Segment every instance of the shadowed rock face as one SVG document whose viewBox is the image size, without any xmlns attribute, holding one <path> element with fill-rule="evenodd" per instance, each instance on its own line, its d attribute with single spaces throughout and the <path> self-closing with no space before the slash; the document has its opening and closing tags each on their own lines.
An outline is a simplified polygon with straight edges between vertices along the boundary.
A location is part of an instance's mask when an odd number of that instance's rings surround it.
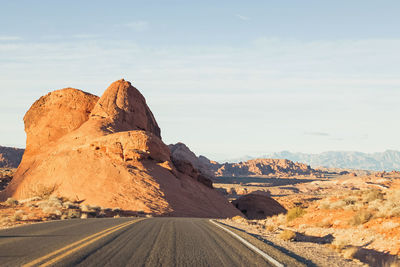
<svg viewBox="0 0 400 267">
<path fill-rule="evenodd" d="M 275 215 L 282 213 L 286 213 L 286 209 L 275 200 L 268 196 L 254 193 L 255 194 L 249 194 L 241 197 L 233 201 L 232 200 L 232 204 L 236 206 L 248 219 L 264 219 L 267 217 Z"/>
<path fill-rule="evenodd" d="M 20 149 L 11 147 L 6 147 L 0 146 L 0 168 L 17 168 L 22 158 L 23 152 L 24 154 L 24 149 Z"/>
<path fill-rule="evenodd" d="M 27 147 L 20 165 L 12 181 L 0 196 L 3 200 L 10 196 L 20 199 L 31 197 L 37 192 L 36 187 L 54 189 L 54 194 L 76 200 L 84 200 L 85 204 L 107 207 L 117 207 L 128 210 L 139 211 L 161 215 L 207 217 L 226 217 L 241 214 L 225 198 L 212 189 L 210 184 L 195 174 L 200 172 L 186 173 L 178 170 L 171 160 L 169 148 L 162 142 L 158 125 L 143 96 L 128 81 L 120 80 L 110 85 L 101 98 L 76 89 L 69 88 L 52 92 L 36 101 L 27 113 L 24 119 L 27 136 Z"/>
</svg>

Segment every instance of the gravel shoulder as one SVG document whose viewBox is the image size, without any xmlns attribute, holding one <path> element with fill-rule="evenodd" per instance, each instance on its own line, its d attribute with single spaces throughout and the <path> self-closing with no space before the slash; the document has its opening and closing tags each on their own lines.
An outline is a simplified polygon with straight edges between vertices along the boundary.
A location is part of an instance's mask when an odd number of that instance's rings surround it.
<svg viewBox="0 0 400 267">
<path fill-rule="evenodd" d="M 265 250 L 271 253 L 271 256 L 278 255 L 276 251 L 283 253 L 292 257 L 303 265 L 293 265 L 289 264 L 286 266 L 318 266 L 341 267 L 351 267 L 368 266 L 356 260 L 349 260 L 345 259 L 338 253 L 324 245 L 309 242 L 287 241 L 281 240 L 276 233 L 268 233 L 254 226 L 235 222 L 231 220 L 227 219 L 225 220 L 218 220 L 218 222 L 231 227 L 237 234 L 256 245 L 261 249 Z M 271 249 L 272 246 L 275 249 Z"/>
</svg>

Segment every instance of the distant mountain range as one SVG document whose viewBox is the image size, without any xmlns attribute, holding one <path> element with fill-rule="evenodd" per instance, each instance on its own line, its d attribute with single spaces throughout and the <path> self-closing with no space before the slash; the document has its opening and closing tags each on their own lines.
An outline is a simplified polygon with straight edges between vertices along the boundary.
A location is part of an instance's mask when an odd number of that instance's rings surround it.
<svg viewBox="0 0 400 267">
<path fill-rule="evenodd" d="M 306 163 L 315 168 L 320 166 L 332 168 L 356 169 L 369 170 L 384 171 L 400 170 L 400 151 L 391 150 L 387 150 L 383 152 L 371 153 L 367 153 L 351 151 L 329 151 L 318 154 L 294 153 L 288 151 L 284 151 L 266 154 L 258 157 L 245 156 L 242 158 L 228 160 L 228 162 L 239 162 L 257 158 L 266 158 L 287 159 L 296 162 Z"/>
</svg>

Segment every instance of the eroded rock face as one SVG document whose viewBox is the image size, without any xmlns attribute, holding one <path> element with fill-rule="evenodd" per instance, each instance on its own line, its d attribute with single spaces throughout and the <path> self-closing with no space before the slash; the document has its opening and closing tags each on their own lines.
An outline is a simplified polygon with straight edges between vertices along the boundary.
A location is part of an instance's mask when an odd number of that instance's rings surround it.
<svg viewBox="0 0 400 267">
<path fill-rule="evenodd" d="M 301 163 L 299 163 L 284 159 L 255 159 L 253 160 L 249 160 L 245 162 L 235 163 L 228 163 L 218 164 L 220 163 L 209 161 L 208 168 L 212 170 L 216 176 L 238 176 L 261 175 L 281 175 L 285 176 L 300 175 L 308 175 L 312 174 L 319 175 L 323 172 L 321 172 L 313 169 L 308 165 Z"/>
<path fill-rule="evenodd" d="M 99 117 L 104 119 L 107 124 L 106 127 L 114 131 L 119 131 L 142 130 L 153 134 L 161 139 L 160 130 L 157 123 L 142 94 L 135 88 L 131 84 L 131 83 L 122 79 L 111 84 L 97 103 L 92 112 L 90 117 Z"/>
<path fill-rule="evenodd" d="M 275 200 L 265 194 L 256 193 L 252 193 L 241 197 L 233 201 L 232 200 L 232 204 L 236 206 L 248 219 L 264 219 L 267 217 L 275 215 L 282 213 L 286 213 L 286 209 Z"/>
<path fill-rule="evenodd" d="M 27 150 L 35 150 L 49 145 L 68 133 L 80 127 L 88 118 L 92 110 L 99 98 L 97 96 L 72 88 L 66 88 L 60 90 L 54 91 L 42 97 L 33 104 L 24 117 L 25 129 L 27 136 Z"/>
<path fill-rule="evenodd" d="M 241 213 L 221 195 L 211 188 L 212 184 L 203 177 L 197 169 L 191 166 L 191 173 L 185 171 L 182 167 L 177 168 L 171 158 L 169 148 L 162 142 L 158 125 L 143 96 L 128 81 L 120 80 L 113 83 L 100 98 L 76 89 L 69 88 L 52 92 L 36 101 L 27 113 L 24 119 L 27 136 L 27 148 L 20 165 L 12 181 L 0 195 L 1 200 L 10 197 L 19 199 L 28 198 L 37 193 L 37 188 L 52 190 L 53 194 L 84 202 L 84 204 L 138 211 L 159 215 L 209 217 L 230 217 Z"/>
<path fill-rule="evenodd" d="M 188 175 L 207 186 L 212 188 L 212 180 L 214 176 L 211 170 L 183 143 L 179 143 L 175 144 L 170 144 L 169 148 L 171 152 L 171 159 L 174 164 L 179 171 Z"/>
</svg>

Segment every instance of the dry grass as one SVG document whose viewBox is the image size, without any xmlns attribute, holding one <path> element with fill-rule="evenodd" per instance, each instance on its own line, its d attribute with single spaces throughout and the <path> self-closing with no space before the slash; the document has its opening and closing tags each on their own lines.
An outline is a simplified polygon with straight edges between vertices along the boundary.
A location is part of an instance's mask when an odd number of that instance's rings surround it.
<svg viewBox="0 0 400 267">
<path fill-rule="evenodd" d="M 241 216 L 238 215 L 233 217 L 230 219 L 236 222 L 242 223 L 247 220 Z"/>
<path fill-rule="evenodd" d="M 371 190 L 363 191 L 362 197 L 363 201 L 368 203 L 378 199 L 383 199 L 384 197 L 384 195 L 380 190 L 376 189 L 369 189 Z"/>
<path fill-rule="evenodd" d="M 17 210 L 11 218 L 12 221 L 21 221 L 23 217 L 24 213 L 24 211 L 22 210 Z"/>
<path fill-rule="evenodd" d="M 43 199 L 47 199 L 48 198 L 55 192 L 58 187 L 57 185 L 47 185 L 39 184 L 32 188 L 31 187 L 30 194 L 33 197 L 39 197 Z"/>
<path fill-rule="evenodd" d="M 353 259 L 355 255 L 358 251 L 358 248 L 356 247 L 348 247 L 342 250 L 342 254 L 345 259 Z"/>
<path fill-rule="evenodd" d="M 358 211 L 350 220 L 350 224 L 354 226 L 357 226 L 365 223 L 369 221 L 373 216 L 373 215 L 370 211 L 364 210 L 360 210 L 362 211 Z"/>
<path fill-rule="evenodd" d="M 279 238 L 283 239 L 281 240 L 289 241 L 293 241 L 295 239 L 296 235 L 297 234 L 293 231 L 289 230 L 285 230 L 283 231 L 279 234 Z"/>
<path fill-rule="evenodd" d="M 331 245 L 334 249 L 340 252 L 341 251 L 347 247 L 351 244 L 351 240 L 348 239 L 348 237 L 340 236 L 336 236 L 334 240 Z"/>
<path fill-rule="evenodd" d="M 18 201 L 13 198 L 8 198 L 5 202 L 7 205 L 12 207 L 18 205 L 19 203 Z"/>
<path fill-rule="evenodd" d="M 297 218 L 302 216 L 306 213 L 304 209 L 300 207 L 294 207 L 296 208 L 289 209 L 286 215 L 286 221 L 289 222 Z"/>
</svg>

